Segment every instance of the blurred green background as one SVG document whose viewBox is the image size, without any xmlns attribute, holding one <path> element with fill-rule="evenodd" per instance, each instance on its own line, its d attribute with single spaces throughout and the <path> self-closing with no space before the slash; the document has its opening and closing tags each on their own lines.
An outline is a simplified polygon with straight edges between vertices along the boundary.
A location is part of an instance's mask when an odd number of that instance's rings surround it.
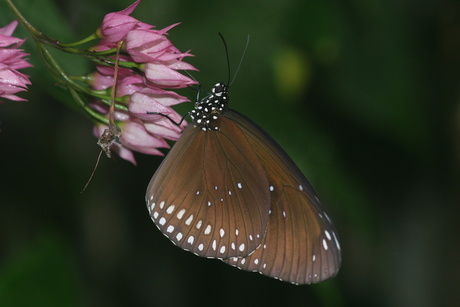
<svg viewBox="0 0 460 307">
<path fill-rule="evenodd" d="M 231 107 L 247 115 L 267 130 L 297 162 L 326 204 L 337 227 L 343 251 L 343 268 L 335 279 L 317 285 L 295 286 L 233 268 L 220 262 L 200 258 L 179 249 L 158 231 L 150 219 L 144 203 L 145 188 L 163 158 L 137 155 L 138 165 L 134 166 L 118 158 L 102 160 L 90 185 L 84 193 L 80 193 L 94 166 L 99 150 L 92 132 L 92 122 L 73 106 L 72 98 L 56 85 L 41 64 L 31 40 L 24 46 L 35 68 L 26 70 L 33 82 L 28 93 L 21 93 L 29 102 L 5 102 L 0 108 L 0 306 L 368 306 L 458 306 L 460 302 L 460 224 L 459 220 L 460 110 L 460 1 L 435 1 L 368 0 L 364 1 L 303 0 L 265 1 L 238 0 L 226 1 L 144 0 L 133 15 L 143 21 L 162 28 L 176 22 L 183 22 L 170 32 L 170 38 L 182 52 L 191 49 L 195 57 L 187 59 L 201 71 L 193 74 L 206 90 L 219 81 L 228 81 L 224 48 L 217 32 L 223 32 L 229 48 L 233 73 L 250 33 L 251 39 L 242 67 L 231 89 Z M 43 32 L 64 42 L 71 42 L 87 36 L 97 28 L 106 13 L 123 9 L 132 3 L 128 0 L 15 0 L 17 5 L 28 19 Z M 91 72 L 93 65 L 73 56 L 59 56 L 62 64 L 73 74 Z M 15 18 L 2 0 L 0 4 L 0 28 Z M 180 92 L 194 100 L 196 92 L 186 89 Z M 183 114 L 192 108 L 192 103 L 177 109 Z M 19 25 L 16 36 L 27 36 Z"/>
</svg>

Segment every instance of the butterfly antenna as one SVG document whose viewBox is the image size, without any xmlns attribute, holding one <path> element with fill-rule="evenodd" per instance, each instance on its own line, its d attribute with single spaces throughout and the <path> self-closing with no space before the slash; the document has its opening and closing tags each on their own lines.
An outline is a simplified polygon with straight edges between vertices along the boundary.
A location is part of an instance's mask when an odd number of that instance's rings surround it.
<svg viewBox="0 0 460 307">
<path fill-rule="evenodd" d="M 227 84 L 230 85 L 230 74 L 231 76 L 230 70 L 231 72 L 230 66 L 230 62 L 228 48 L 225 40 L 223 36 L 219 31 L 218 34 L 222 40 L 222 41 L 224 45 L 226 55 L 227 63 L 227 70 L 228 74 L 227 79 Z"/>
<path fill-rule="evenodd" d="M 249 45 L 250 37 L 250 36 L 248 33 L 246 45 L 243 52 L 241 57 L 240 60 L 239 65 L 238 63 L 237 69 L 235 73 L 233 78 L 229 84 L 229 86 L 233 83 L 242 65 L 243 60 L 244 58 Z"/>
</svg>

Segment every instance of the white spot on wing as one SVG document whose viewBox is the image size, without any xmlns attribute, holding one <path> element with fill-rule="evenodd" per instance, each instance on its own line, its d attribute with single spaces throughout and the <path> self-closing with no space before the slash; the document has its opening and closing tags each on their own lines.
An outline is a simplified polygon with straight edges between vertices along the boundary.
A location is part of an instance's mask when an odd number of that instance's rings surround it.
<svg viewBox="0 0 460 307">
<path fill-rule="evenodd" d="M 240 183 L 237 184 L 237 185 L 240 190 L 242 188 L 242 184 Z"/>
<path fill-rule="evenodd" d="M 270 185 L 269 189 L 270 191 L 274 191 L 274 186 Z"/>
<path fill-rule="evenodd" d="M 201 243 L 200 245 L 199 243 L 198 250 L 203 251 L 204 247 L 205 246 Z"/>
<path fill-rule="evenodd" d="M 190 225 L 193 220 L 193 216 L 194 218 L 193 214 L 189 216 L 189 217 L 185 222 L 186 225 L 189 226 L 190 226 Z"/>
<path fill-rule="evenodd" d="M 188 243 L 193 244 L 194 240 L 194 236 L 189 236 L 189 237 L 187 241 Z"/>
<path fill-rule="evenodd" d="M 220 237 L 223 237 L 225 234 L 224 228 L 223 230 L 221 227 L 220 232 Z"/>
<path fill-rule="evenodd" d="M 212 244 L 212 248 L 215 252 L 216 248 L 216 240 L 213 240 Z"/>
<path fill-rule="evenodd" d="M 156 220 L 158 218 L 159 214 L 158 212 L 154 212 L 153 216 Z"/>
<path fill-rule="evenodd" d="M 220 253 L 223 254 L 224 253 L 226 248 L 224 247 L 226 246 L 222 246 L 220 249 Z"/>
<path fill-rule="evenodd" d="M 171 206 L 170 205 L 166 211 L 169 215 L 170 214 L 174 211 L 175 207 L 176 206 L 172 205 Z"/>
<path fill-rule="evenodd" d="M 202 224 L 202 220 L 199 220 L 196 225 L 196 228 L 199 229 L 201 228 Z"/>
<path fill-rule="evenodd" d="M 164 225 L 166 223 L 166 219 L 163 217 L 159 220 L 159 224 L 162 225 Z"/>
<path fill-rule="evenodd" d="M 162 201 L 159 205 L 160 209 L 163 209 L 165 202 L 166 201 Z"/>
<path fill-rule="evenodd" d="M 328 250 L 328 246 L 326 241 L 327 240 L 323 239 L 322 242 L 324 250 L 327 251 Z"/>
<path fill-rule="evenodd" d="M 179 220 L 182 219 L 182 218 L 186 211 L 185 209 L 181 209 L 177 214 L 177 217 Z"/>
<path fill-rule="evenodd" d="M 174 230 L 174 226 L 173 225 L 169 225 L 167 229 L 168 234 L 169 233 L 172 233 Z"/>
<path fill-rule="evenodd" d="M 239 249 L 242 253 L 243 252 L 245 248 L 245 244 L 243 243 L 239 246 Z"/>
<path fill-rule="evenodd" d="M 205 235 L 209 235 L 211 231 L 211 227 L 212 229 L 211 225 L 209 225 L 205 228 L 204 233 Z"/>
<path fill-rule="evenodd" d="M 179 242 L 181 240 L 183 236 L 181 232 L 179 232 L 176 236 L 176 238 Z"/>
<path fill-rule="evenodd" d="M 334 239 L 337 247 L 340 251 L 341 249 L 341 248 L 337 238 L 335 232 L 333 232 Z"/>
<path fill-rule="evenodd" d="M 328 231 L 326 229 L 324 232 L 328 240 L 331 240 L 331 237 Z"/>
</svg>

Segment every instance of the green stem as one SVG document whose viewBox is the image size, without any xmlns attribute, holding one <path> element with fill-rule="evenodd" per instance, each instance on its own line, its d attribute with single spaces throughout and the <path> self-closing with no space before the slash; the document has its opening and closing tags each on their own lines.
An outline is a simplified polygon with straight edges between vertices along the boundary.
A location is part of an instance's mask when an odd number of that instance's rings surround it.
<svg viewBox="0 0 460 307">
<path fill-rule="evenodd" d="M 41 55 L 48 67 L 53 73 L 57 78 L 59 82 L 63 83 L 67 83 L 66 87 L 72 87 L 82 92 L 88 93 L 88 89 L 73 81 L 65 72 L 50 53 L 48 49 L 42 44 L 38 43 L 37 46 L 39 50 Z M 62 81 L 64 80 L 65 82 Z"/>
<path fill-rule="evenodd" d="M 69 47 L 78 46 L 84 44 L 93 40 L 98 39 L 97 35 L 98 34 L 94 33 L 89 36 L 88 37 L 76 42 L 72 43 L 62 43 L 59 45 L 66 48 Z"/>
<path fill-rule="evenodd" d="M 91 117 L 104 124 L 109 125 L 109 121 L 107 117 L 103 114 L 99 113 L 92 109 L 83 101 L 78 92 L 71 88 L 69 88 L 69 90 L 72 96 L 78 103 Z"/>
<path fill-rule="evenodd" d="M 92 58 L 99 55 L 105 56 L 106 52 L 96 52 L 89 50 L 81 50 L 76 48 L 72 48 L 72 46 L 75 46 L 97 38 L 96 34 L 91 35 L 88 37 L 78 42 L 74 43 L 64 44 L 57 40 L 51 38 L 46 35 L 33 26 L 22 14 L 13 3 L 11 0 L 5 0 L 19 21 L 29 33 L 32 37 L 33 40 L 37 43 L 41 43 L 52 47 L 68 53 L 77 54 Z"/>
<path fill-rule="evenodd" d="M 7 4 L 8 4 L 19 21 L 29 33 L 34 41 L 43 43 L 47 45 L 50 45 L 58 49 L 63 49 L 58 41 L 52 39 L 40 31 L 31 24 L 22 14 L 16 7 L 12 2 L 11 0 L 5 0 Z"/>
<path fill-rule="evenodd" d="M 105 91 L 102 92 L 89 89 L 89 88 L 81 85 L 73 80 L 62 68 L 46 48 L 46 47 L 41 44 L 38 44 L 39 49 L 42 56 L 49 69 L 55 76 L 57 80 L 61 83 L 67 88 L 76 90 L 90 96 L 101 99 L 102 101 L 106 101 L 110 98 Z M 128 110 L 126 106 L 122 104 L 118 104 L 126 101 L 121 97 L 117 97 L 115 101 L 120 103 L 116 103 L 116 108 L 123 111 L 127 111 Z"/>
<path fill-rule="evenodd" d="M 7 4 L 8 4 L 19 21 L 33 37 L 38 37 L 42 36 L 44 37 L 45 35 L 37 29 L 31 24 L 28 21 L 21 13 L 12 2 L 11 0 L 5 0 Z"/>
</svg>

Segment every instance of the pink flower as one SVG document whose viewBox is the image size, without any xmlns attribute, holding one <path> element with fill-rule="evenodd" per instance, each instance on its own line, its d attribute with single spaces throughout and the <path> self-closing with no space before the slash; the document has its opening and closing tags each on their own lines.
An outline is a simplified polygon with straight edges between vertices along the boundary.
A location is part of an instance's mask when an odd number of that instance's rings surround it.
<svg viewBox="0 0 460 307">
<path fill-rule="evenodd" d="M 131 14 L 141 1 L 142 0 L 138 0 L 127 8 L 119 12 L 110 13 L 105 16 L 102 24 L 100 28 L 100 31 L 103 38 L 108 41 L 114 43 L 125 39 L 127 33 L 134 29 L 149 29 L 154 26 L 147 24 L 143 23 L 132 17 L 127 15 Z"/>
<path fill-rule="evenodd" d="M 15 94 L 21 91 L 25 91 L 27 89 L 27 85 L 31 84 L 28 76 L 18 71 L 20 69 L 33 66 L 22 58 L 28 55 L 19 48 L 25 40 L 10 36 L 13 34 L 18 22 L 14 21 L 0 29 L 0 97 L 15 101 L 23 101 L 24 99 L 17 96 Z"/>
<path fill-rule="evenodd" d="M 183 61 L 183 58 L 190 56 L 189 52 L 180 52 L 166 36 L 168 31 L 178 24 L 174 24 L 161 30 L 153 30 L 154 26 L 143 23 L 129 16 L 141 1 L 137 1 L 126 9 L 116 13 L 107 14 L 100 29 L 101 41 L 93 50 L 107 50 L 115 47 L 118 41 L 124 41 L 126 54 L 120 57 L 120 62 L 138 63 L 140 70 L 135 70 L 123 67 L 119 67 L 116 91 L 116 97 L 123 97 L 128 111 L 115 110 L 115 119 L 121 130 L 120 143 L 112 144 L 112 149 L 125 159 L 135 164 L 135 160 L 132 150 L 147 154 L 162 155 L 158 148 L 168 148 L 166 139 L 177 140 L 184 125 L 178 126 L 171 121 L 177 123 L 181 121 L 181 116 L 170 107 L 190 100 L 170 90 L 186 87 L 196 83 L 193 79 L 182 74 L 179 70 L 197 70 L 193 66 Z M 114 67 L 98 65 L 96 71 L 90 75 L 89 82 L 94 90 L 107 90 L 113 88 L 114 74 Z M 103 114 L 108 114 L 108 106 L 99 101 L 93 101 L 92 108 Z M 102 125 L 97 125 L 94 130 L 95 134 L 100 137 L 106 127 Z M 169 119 L 164 116 L 151 113 L 160 113 L 169 117 Z"/>
</svg>

